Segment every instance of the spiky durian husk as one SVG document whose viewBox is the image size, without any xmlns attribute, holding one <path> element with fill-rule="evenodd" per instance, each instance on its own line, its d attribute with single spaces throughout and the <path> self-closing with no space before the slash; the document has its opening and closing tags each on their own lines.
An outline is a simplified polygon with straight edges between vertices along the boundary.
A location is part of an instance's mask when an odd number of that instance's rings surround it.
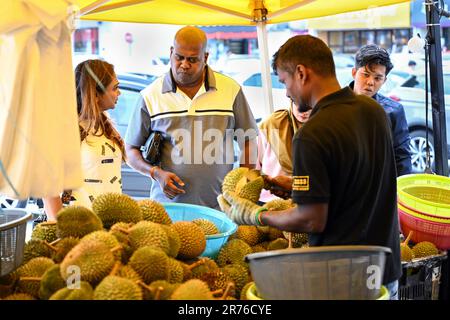
<svg viewBox="0 0 450 320">
<path fill-rule="evenodd" d="M 99 216 L 105 228 L 108 229 L 117 222 L 137 223 L 143 219 L 142 211 L 137 202 L 127 195 L 119 193 L 105 193 L 95 198 L 92 204 L 93 211 Z"/>
</svg>

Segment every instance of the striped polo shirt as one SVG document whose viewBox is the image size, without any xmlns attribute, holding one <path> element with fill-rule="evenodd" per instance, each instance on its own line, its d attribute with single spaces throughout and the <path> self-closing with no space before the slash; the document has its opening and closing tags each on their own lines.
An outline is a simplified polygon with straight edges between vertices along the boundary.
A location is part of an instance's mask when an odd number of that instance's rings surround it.
<svg viewBox="0 0 450 320">
<path fill-rule="evenodd" d="M 134 112 L 130 120 L 125 139 L 126 143 L 138 147 L 143 145 L 152 131 L 160 131 L 164 137 L 161 166 L 165 170 L 175 173 L 185 184 L 184 189 L 187 193 L 179 195 L 171 200 L 164 195 L 158 183 L 152 184 L 150 197 L 156 201 L 186 203 L 196 204 L 219 209 L 216 199 L 221 192 L 221 184 L 226 173 L 233 168 L 234 156 L 233 139 L 242 147 L 245 140 L 257 138 L 257 126 L 249 106 L 238 82 L 207 67 L 205 82 L 192 100 L 185 93 L 178 89 L 170 71 L 141 91 L 142 100 Z"/>
</svg>

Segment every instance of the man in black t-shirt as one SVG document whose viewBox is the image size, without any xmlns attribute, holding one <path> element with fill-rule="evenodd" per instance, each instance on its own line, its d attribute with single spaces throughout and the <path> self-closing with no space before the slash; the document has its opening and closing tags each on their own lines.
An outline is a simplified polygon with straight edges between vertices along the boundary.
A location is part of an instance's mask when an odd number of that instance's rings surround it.
<svg viewBox="0 0 450 320">
<path fill-rule="evenodd" d="M 393 253 L 387 257 L 383 282 L 395 297 L 401 271 L 396 194 L 396 177 L 395 160 L 390 131 L 385 111 L 375 100 L 365 96 L 355 95 L 349 87 L 341 89 L 336 77 L 332 53 L 322 40 L 308 35 L 301 35 L 289 39 L 274 56 L 273 69 L 277 72 L 280 82 L 285 84 L 287 94 L 299 108 L 300 113 L 312 108 L 309 120 L 296 134 L 293 141 L 293 158 L 294 170 L 293 177 L 275 177 L 273 182 L 285 188 L 292 188 L 292 197 L 297 207 L 283 211 L 267 211 L 254 205 L 246 205 L 233 194 L 224 193 L 224 197 L 235 206 L 233 214 L 241 214 L 246 223 L 272 226 L 285 231 L 309 233 L 310 246 L 345 245 L 369 245 L 389 247 Z"/>
</svg>

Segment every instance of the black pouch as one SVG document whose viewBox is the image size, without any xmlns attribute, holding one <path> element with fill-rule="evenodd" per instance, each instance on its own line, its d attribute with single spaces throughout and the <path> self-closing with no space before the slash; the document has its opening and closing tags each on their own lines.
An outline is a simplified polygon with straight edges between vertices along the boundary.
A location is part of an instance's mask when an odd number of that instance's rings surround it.
<svg viewBox="0 0 450 320">
<path fill-rule="evenodd" d="M 150 135 L 145 144 L 140 148 L 143 158 L 152 165 L 156 165 L 160 162 L 161 152 L 163 140 L 163 136 L 160 132 L 154 131 L 150 134 Z"/>
</svg>

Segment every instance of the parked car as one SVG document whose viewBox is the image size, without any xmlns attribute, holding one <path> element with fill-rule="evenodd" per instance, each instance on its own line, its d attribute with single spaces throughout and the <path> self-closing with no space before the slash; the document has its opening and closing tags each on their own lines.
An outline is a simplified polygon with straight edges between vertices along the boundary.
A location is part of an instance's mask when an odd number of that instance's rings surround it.
<svg viewBox="0 0 450 320">
<path fill-rule="evenodd" d="M 431 103 L 431 95 L 429 92 L 429 102 L 428 125 L 426 125 L 425 118 L 425 79 L 424 75 L 413 75 L 413 80 L 401 86 L 396 87 L 389 92 L 388 96 L 393 99 L 401 103 L 404 107 L 405 112 L 411 137 L 411 147 L 413 167 L 413 172 L 423 172 L 425 168 L 426 152 L 425 153 L 426 143 L 426 131 L 428 130 L 428 135 L 431 153 L 431 159 L 434 160 L 434 146 Z M 450 72 L 444 74 L 444 86 L 446 119 L 447 135 L 447 148 L 450 152 L 450 123 L 448 114 L 450 113 Z"/>
<path fill-rule="evenodd" d="M 119 87 L 121 94 L 115 108 L 108 112 L 121 136 L 124 138 L 127 130 L 129 120 L 138 103 L 139 97 L 140 96 L 139 92 L 156 79 L 156 75 L 139 74 L 129 73 L 118 73 Z M 148 198 L 152 181 L 149 177 L 143 175 L 131 168 L 125 163 L 122 166 L 122 192 L 136 199 L 143 198 Z"/>
<path fill-rule="evenodd" d="M 264 111 L 262 107 L 263 103 L 263 95 L 261 74 L 259 70 L 255 71 L 245 70 L 239 73 L 231 75 L 236 81 L 240 83 L 256 120 L 263 119 L 268 116 Z M 273 104 L 275 110 L 286 108 L 290 106 L 289 98 L 286 97 L 286 91 L 284 85 L 278 81 L 278 77 L 273 73 L 271 73 Z M 388 77 L 386 82 L 382 88 L 381 93 L 384 94 L 391 91 L 395 87 L 405 84 L 411 76 L 406 73 L 398 71 L 393 71 Z M 339 82 L 342 87 L 346 86 L 353 80 L 352 76 L 351 67 L 336 68 L 336 75 Z"/>
</svg>

